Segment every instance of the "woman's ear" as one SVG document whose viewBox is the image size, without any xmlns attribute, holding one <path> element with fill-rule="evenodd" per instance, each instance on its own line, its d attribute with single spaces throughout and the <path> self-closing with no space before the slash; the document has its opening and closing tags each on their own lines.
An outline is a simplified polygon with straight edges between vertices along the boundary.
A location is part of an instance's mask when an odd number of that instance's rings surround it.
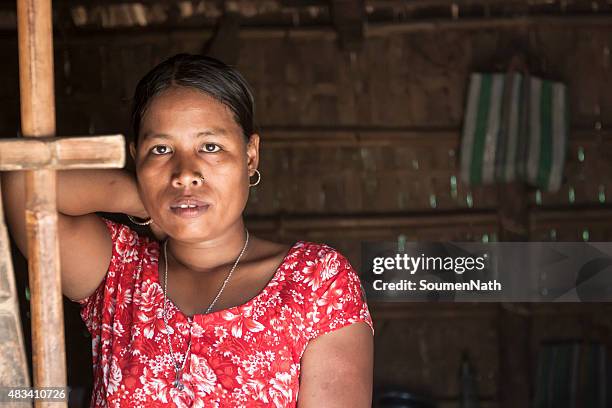
<svg viewBox="0 0 612 408">
<path fill-rule="evenodd" d="M 258 165 L 259 157 L 259 142 L 260 138 L 258 134 L 254 133 L 250 137 L 246 148 L 247 156 L 247 167 L 250 169 L 257 169 Z"/>
</svg>

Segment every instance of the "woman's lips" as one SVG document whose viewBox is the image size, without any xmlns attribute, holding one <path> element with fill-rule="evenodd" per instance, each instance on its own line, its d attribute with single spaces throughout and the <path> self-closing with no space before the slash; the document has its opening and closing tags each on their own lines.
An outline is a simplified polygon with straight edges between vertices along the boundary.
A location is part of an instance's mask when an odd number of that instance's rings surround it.
<svg viewBox="0 0 612 408">
<path fill-rule="evenodd" d="M 182 208 L 178 207 L 171 207 L 170 209 L 172 213 L 180 217 L 189 218 L 194 218 L 203 215 L 208 209 L 210 205 L 206 204 L 201 206 Z"/>
</svg>

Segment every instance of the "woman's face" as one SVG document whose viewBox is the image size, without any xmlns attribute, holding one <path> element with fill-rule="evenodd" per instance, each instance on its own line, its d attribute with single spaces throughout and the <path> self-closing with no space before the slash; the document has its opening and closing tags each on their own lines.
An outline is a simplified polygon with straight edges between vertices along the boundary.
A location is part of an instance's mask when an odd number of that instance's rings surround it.
<svg viewBox="0 0 612 408">
<path fill-rule="evenodd" d="M 147 211 L 159 228 L 175 239 L 191 242 L 218 236 L 240 220 L 248 199 L 249 187 L 249 176 L 258 166 L 259 136 L 254 134 L 247 145 L 240 127 L 229 108 L 201 91 L 186 87 L 172 87 L 157 95 L 151 102 L 141 121 L 138 150 L 131 142 L 130 151 L 135 162 L 140 194 Z M 208 205 L 194 210 L 176 210 L 177 200 L 184 196 L 191 196 Z"/>
</svg>

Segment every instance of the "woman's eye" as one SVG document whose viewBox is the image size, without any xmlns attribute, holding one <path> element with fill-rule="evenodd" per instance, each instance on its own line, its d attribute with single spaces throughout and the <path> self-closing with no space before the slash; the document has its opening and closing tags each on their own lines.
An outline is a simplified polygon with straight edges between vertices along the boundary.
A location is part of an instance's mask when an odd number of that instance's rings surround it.
<svg viewBox="0 0 612 408">
<path fill-rule="evenodd" d="M 221 150 L 218 145 L 212 143 L 208 143 L 204 145 L 204 150 L 209 153 L 214 153 L 220 150 Z M 211 150 L 209 149 L 210 147 L 215 148 L 215 147 L 220 149 L 218 150 Z"/>
<path fill-rule="evenodd" d="M 155 145 L 151 150 L 152 153 L 153 151 L 153 154 L 159 155 L 167 153 L 169 150 L 168 146 L 162 145 Z M 160 150 L 161 147 L 161 152 Z"/>
</svg>

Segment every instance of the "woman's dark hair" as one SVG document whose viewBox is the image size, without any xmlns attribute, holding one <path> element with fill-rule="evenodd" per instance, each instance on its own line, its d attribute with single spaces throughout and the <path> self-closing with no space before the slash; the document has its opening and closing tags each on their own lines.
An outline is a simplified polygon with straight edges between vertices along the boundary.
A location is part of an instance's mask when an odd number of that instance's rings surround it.
<svg viewBox="0 0 612 408">
<path fill-rule="evenodd" d="M 141 121 L 152 98 L 172 86 L 181 86 L 194 88 L 206 93 L 228 107 L 233 113 L 235 120 L 241 126 L 246 142 L 254 131 L 254 99 L 250 87 L 244 78 L 237 70 L 214 58 L 206 56 L 180 53 L 165 60 L 156 66 L 143 77 L 137 84 L 132 104 L 131 117 L 134 143 L 137 145 Z"/>
</svg>

